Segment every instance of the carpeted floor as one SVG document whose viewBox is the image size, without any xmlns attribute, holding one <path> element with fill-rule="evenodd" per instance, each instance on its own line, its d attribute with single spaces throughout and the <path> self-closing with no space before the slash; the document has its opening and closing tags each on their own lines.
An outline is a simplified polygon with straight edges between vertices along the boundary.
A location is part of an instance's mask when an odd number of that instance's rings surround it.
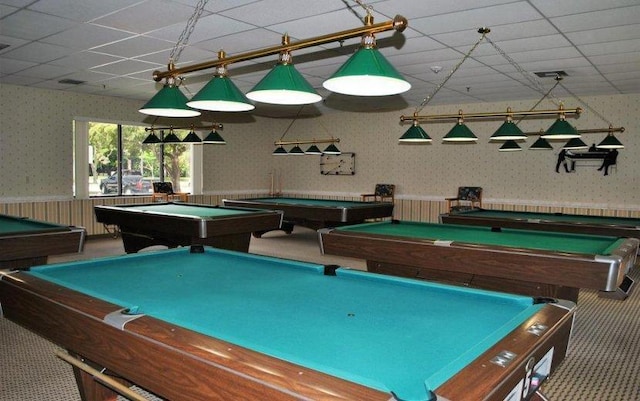
<svg viewBox="0 0 640 401">
<path fill-rule="evenodd" d="M 552 401 L 629 401 L 640 400 L 640 290 L 635 289 L 630 297 L 622 302 L 598 297 L 595 291 L 581 291 L 578 302 L 578 309 L 568 356 L 551 379 L 544 386 L 545 393 Z M 0 318 L 0 401 L 80 401 L 71 368 L 53 355 L 57 347 L 4 318 Z M 310 230 L 296 228 L 293 236 L 277 232 L 269 233 L 260 239 L 252 239 L 250 252 L 260 254 L 328 264 L 336 264 L 359 269 L 366 268 L 363 260 L 320 255 L 316 233 Z M 72 260 L 124 254 L 120 239 L 110 239 L 88 240 L 83 254 L 52 257 L 50 263 Z M 640 269 L 636 266 L 630 274 L 636 282 L 640 281 Z M 138 390 L 142 394 L 156 401 L 153 396 Z"/>
</svg>

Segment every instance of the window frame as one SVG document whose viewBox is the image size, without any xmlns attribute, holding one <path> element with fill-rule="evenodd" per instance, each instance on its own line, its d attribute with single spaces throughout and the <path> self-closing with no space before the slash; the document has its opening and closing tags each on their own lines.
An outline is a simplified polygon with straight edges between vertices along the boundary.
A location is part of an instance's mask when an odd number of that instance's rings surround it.
<svg viewBox="0 0 640 401">
<path fill-rule="evenodd" d="M 87 167 L 89 163 L 89 123 L 96 123 L 113 124 L 118 126 L 118 162 L 119 170 L 116 174 L 121 174 L 122 160 L 122 144 L 120 140 L 122 133 L 122 127 L 127 125 L 143 127 L 148 125 L 140 122 L 131 122 L 112 120 L 107 120 L 98 118 L 76 117 L 73 120 L 73 145 L 74 149 L 73 168 L 73 176 L 72 191 L 74 198 L 79 199 L 106 198 L 110 198 L 126 196 L 146 196 L 144 195 L 126 195 L 121 193 L 122 188 L 119 188 L 117 195 L 90 195 L 89 190 L 89 172 Z M 191 194 L 202 194 L 202 159 L 203 151 L 201 146 L 191 144 L 190 176 L 192 184 Z M 147 145 L 150 146 L 165 146 L 163 145 Z M 161 172 L 164 176 L 164 167 Z M 162 152 L 162 158 L 164 158 L 164 152 Z M 160 163 L 164 163 L 162 159 Z M 118 182 L 122 182 L 121 178 Z"/>
</svg>

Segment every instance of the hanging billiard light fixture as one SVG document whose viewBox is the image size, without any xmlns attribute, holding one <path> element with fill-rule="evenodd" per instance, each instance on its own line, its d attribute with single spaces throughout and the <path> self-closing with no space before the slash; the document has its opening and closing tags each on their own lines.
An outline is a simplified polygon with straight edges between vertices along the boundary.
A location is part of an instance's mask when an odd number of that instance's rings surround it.
<svg viewBox="0 0 640 401">
<path fill-rule="evenodd" d="M 357 96 L 383 96 L 394 95 L 406 92 L 411 88 L 411 84 L 404 79 L 401 75 L 386 59 L 377 48 L 374 33 L 367 33 L 362 36 L 361 47 L 329 78 L 322 85 L 328 90 L 341 94 Z M 370 27 L 373 23 L 373 17 L 368 9 L 365 19 L 365 25 Z"/>
<path fill-rule="evenodd" d="M 319 102 L 323 99 L 306 80 L 295 68 L 292 62 L 292 57 L 289 50 L 284 50 L 279 55 L 278 63 L 274 67 L 251 91 L 247 93 L 247 97 L 253 101 L 271 104 L 290 105 L 301 105 Z M 286 33 L 282 39 L 282 45 L 289 45 L 290 41 L 289 37 Z"/>
<path fill-rule="evenodd" d="M 165 117 L 193 117 L 201 115 L 200 111 L 192 109 L 186 105 L 187 99 L 185 95 L 179 89 L 174 76 L 168 76 L 161 90 L 148 101 L 138 112 L 149 115 Z"/>
</svg>

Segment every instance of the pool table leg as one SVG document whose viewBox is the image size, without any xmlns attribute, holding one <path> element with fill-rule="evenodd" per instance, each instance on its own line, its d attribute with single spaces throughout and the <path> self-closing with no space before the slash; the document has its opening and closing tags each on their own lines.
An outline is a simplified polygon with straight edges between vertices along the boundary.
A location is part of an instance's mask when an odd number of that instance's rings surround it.
<svg viewBox="0 0 640 401">
<path fill-rule="evenodd" d="M 116 401 L 119 394 L 108 387 L 96 381 L 89 373 L 85 372 L 77 367 L 73 367 L 73 370 L 80 396 L 82 401 Z M 93 367 L 97 370 L 101 370 L 102 368 L 78 355 L 69 351 L 69 354 L 75 358 Z M 115 377 L 113 378 L 128 387 L 132 385 L 125 380 Z"/>
<path fill-rule="evenodd" d="M 294 227 L 294 223 L 283 221 L 280 228 L 271 230 L 254 231 L 252 234 L 255 238 L 261 238 L 263 234 L 267 233 L 267 232 L 280 230 L 285 232 L 285 233 L 289 235 L 292 234 Z"/>
<path fill-rule="evenodd" d="M 250 232 L 214 236 L 207 238 L 195 238 L 187 236 L 174 236 L 169 238 L 164 235 L 144 235 L 122 230 L 121 234 L 124 247 L 126 253 L 135 253 L 147 247 L 160 245 L 170 248 L 175 248 L 180 246 L 199 245 L 205 245 L 214 247 L 224 249 L 242 252 L 248 252 L 250 241 Z"/>
</svg>

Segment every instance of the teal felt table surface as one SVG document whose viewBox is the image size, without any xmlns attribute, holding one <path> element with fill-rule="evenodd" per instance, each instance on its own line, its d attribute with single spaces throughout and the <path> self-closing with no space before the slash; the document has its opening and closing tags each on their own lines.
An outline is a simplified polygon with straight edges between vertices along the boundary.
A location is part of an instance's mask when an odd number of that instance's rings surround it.
<svg viewBox="0 0 640 401">
<path fill-rule="evenodd" d="M 68 230 L 68 226 L 66 226 L 29 219 L 16 217 L 5 215 L 0 215 L 0 236 L 7 235 L 12 235 L 27 234 L 39 232 L 58 231 Z"/>
<path fill-rule="evenodd" d="M 535 249 L 548 251 L 587 254 L 608 255 L 625 240 L 616 237 L 537 231 L 532 230 L 504 229 L 493 231 L 491 227 L 470 226 L 447 224 L 437 224 L 406 221 L 368 223 L 336 228 L 337 231 L 411 238 L 426 239 L 436 241 L 448 241 L 515 248 Z"/>
<path fill-rule="evenodd" d="M 608 216 L 575 215 L 569 214 L 543 213 L 532 212 L 510 211 L 480 209 L 461 212 L 459 214 L 472 217 L 517 219 L 526 220 L 537 220 L 583 224 L 621 225 L 631 227 L 636 227 L 640 228 L 640 218 L 631 218 Z"/>
<path fill-rule="evenodd" d="M 186 248 L 32 268 L 28 274 L 165 321 L 263 353 L 396 395 L 403 400 L 429 400 L 429 393 L 542 308 L 532 298 L 403 279 L 338 268 L 335 276 L 323 274 L 325 266 L 228 251 L 205 247 L 205 253 L 192 253 Z"/>
<path fill-rule="evenodd" d="M 342 200 L 320 199 L 294 198 L 284 197 L 272 197 L 268 198 L 262 198 L 242 199 L 246 201 L 271 204 L 281 204 L 295 206 L 295 205 L 304 206 L 316 207 L 339 208 L 350 208 L 367 207 L 371 206 L 372 202 L 348 201 Z"/>
<path fill-rule="evenodd" d="M 191 217 L 198 218 L 210 218 L 212 219 L 237 215 L 249 215 L 257 212 L 250 210 L 243 210 L 230 208 L 210 207 L 204 207 L 199 205 L 172 203 L 166 203 L 162 204 L 126 205 L 121 207 L 127 210 L 168 215 Z"/>
</svg>

